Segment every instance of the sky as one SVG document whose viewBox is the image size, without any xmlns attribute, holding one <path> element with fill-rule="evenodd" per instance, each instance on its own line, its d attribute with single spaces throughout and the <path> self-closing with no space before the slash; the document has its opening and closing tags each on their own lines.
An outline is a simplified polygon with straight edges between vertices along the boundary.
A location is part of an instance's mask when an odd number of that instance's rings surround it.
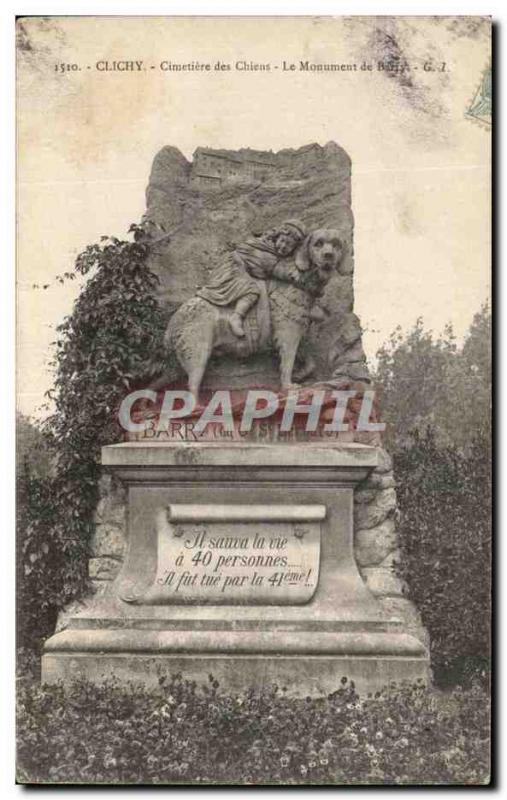
<svg viewBox="0 0 507 800">
<path fill-rule="evenodd" d="M 44 291 L 32 286 L 53 282 L 55 276 L 71 268 L 77 253 L 104 234 L 123 236 L 131 222 L 139 220 L 145 208 L 144 194 L 153 157 L 163 145 L 176 145 L 189 159 L 196 147 L 279 149 L 335 140 L 352 159 L 352 204 L 355 220 L 355 309 L 365 329 L 364 346 L 370 358 L 398 324 L 407 331 L 421 315 L 427 328 L 439 332 L 451 321 L 459 341 L 490 292 L 490 131 L 465 115 L 490 60 L 489 23 L 481 18 L 163 18 L 27 18 L 18 24 L 17 205 L 18 241 L 17 259 L 18 299 L 17 331 L 18 407 L 24 414 L 37 416 L 52 378 L 48 365 L 55 326 L 70 312 L 80 283 L 57 284 Z M 162 61 L 231 63 L 231 71 L 174 72 L 160 70 Z M 97 70 L 97 61 L 142 60 L 142 71 Z M 299 62 L 357 65 L 357 70 L 315 72 L 299 70 Z M 390 75 L 377 67 L 394 55 L 410 66 L 410 73 Z M 272 65 L 269 71 L 235 70 L 237 61 Z M 283 63 L 296 65 L 296 70 L 283 70 Z M 360 70 L 365 62 L 373 70 Z"/>
</svg>

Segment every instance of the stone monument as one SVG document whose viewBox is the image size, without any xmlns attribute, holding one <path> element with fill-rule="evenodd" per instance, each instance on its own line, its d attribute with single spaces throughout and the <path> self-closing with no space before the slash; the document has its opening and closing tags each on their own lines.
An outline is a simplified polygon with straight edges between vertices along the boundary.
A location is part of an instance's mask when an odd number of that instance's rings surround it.
<svg viewBox="0 0 507 800">
<path fill-rule="evenodd" d="M 396 497 L 391 461 L 381 444 L 378 419 L 361 339 L 361 326 L 353 311 L 353 230 L 350 159 L 335 142 L 276 153 L 198 149 L 190 164 L 176 148 L 166 147 L 155 157 L 147 193 L 146 229 L 159 232 L 152 249 L 152 268 L 160 276 L 160 301 L 168 311 L 167 343 L 168 367 L 126 404 L 130 430 L 125 441 L 102 449 L 103 474 L 89 569 L 97 592 L 61 617 L 58 632 L 47 641 L 43 658 L 43 681 L 68 680 L 80 675 L 99 682 L 111 676 L 152 685 L 163 671 L 201 680 L 211 673 L 234 691 L 274 682 L 297 696 L 335 691 L 344 674 L 362 690 L 375 690 L 393 680 L 428 680 L 428 660 L 426 635 L 393 567 L 397 558 Z"/>
</svg>

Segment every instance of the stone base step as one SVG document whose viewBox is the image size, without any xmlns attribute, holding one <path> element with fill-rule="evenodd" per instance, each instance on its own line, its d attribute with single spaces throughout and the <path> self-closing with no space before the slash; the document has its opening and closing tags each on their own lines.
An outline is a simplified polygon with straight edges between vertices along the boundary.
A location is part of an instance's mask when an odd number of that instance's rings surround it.
<svg viewBox="0 0 507 800">
<path fill-rule="evenodd" d="M 340 679 L 344 676 L 354 681 L 360 692 L 375 691 L 392 682 L 429 680 L 428 658 L 424 646 L 414 637 L 407 634 L 390 632 L 351 632 L 347 633 L 312 631 L 217 631 L 105 629 L 67 629 L 47 641 L 42 662 L 42 681 L 48 683 L 62 682 L 68 685 L 78 678 L 100 683 L 113 678 L 121 682 L 135 682 L 147 687 L 156 687 L 161 674 L 171 675 L 180 671 L 186 679 L 206 682 L 211 673 L 227 691 L 244 691 L 252 687 L 259 688 L 272 684 L 286 686 L 291 696 L 299 696 L 328 694 L 340 688 Z"/>
</svg>

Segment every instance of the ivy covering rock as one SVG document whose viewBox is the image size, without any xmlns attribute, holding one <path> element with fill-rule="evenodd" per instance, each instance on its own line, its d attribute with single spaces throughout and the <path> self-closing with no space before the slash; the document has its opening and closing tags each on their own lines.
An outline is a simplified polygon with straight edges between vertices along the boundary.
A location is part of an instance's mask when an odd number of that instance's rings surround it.
<svg viewBox="0 0 507 800">
<path fill-rule="evenodd" d="M 54 411 L 45 421 L 42 432 L 51 461 L 51 469 L 43 476 L 31 466 L 29 452 L 21 461 L 22 468 L 18 477 L 18 640 L 25 647 L 53 632 L 57 611 L 88 590 L 88 563 L 94 526 L 94 513 L 99 499 L 100 447 L 121 440 L 121 433 L 117 419 L 117 408 L 125 393 L 155 371 L 163 358 L 162 335 L 168 320 L 156 298 L 157 277 L 148 267 L 148 255 L 153 244 L 144 227 L 131 225 L 132 241 L 103 236 L 101 243 L 88 246 L 77 258 L 74 271 L 60 277 L 61 281 L 84 275 L 87 279 L 74 304 L 72 312 L 57 328 L 53 362 L 54 388 L 48 393 Z"/>
</svg>

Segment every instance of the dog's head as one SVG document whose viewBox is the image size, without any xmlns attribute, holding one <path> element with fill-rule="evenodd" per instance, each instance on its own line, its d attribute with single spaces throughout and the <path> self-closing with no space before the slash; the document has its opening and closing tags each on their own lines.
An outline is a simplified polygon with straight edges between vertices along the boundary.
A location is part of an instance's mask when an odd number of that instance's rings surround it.
<svg viewBox="0 0 507 800">
<path fill-rule="evenodd" d="M 296 255 L 296 264 L 301 271 L 314 270 L 318 271 L 320 279 L 325 282 L 330 279 L 337 268 L 344 254 L 345 246 L 338 230 L 321 228 L 314 231 L 306 238 Z"/>
</svg>

